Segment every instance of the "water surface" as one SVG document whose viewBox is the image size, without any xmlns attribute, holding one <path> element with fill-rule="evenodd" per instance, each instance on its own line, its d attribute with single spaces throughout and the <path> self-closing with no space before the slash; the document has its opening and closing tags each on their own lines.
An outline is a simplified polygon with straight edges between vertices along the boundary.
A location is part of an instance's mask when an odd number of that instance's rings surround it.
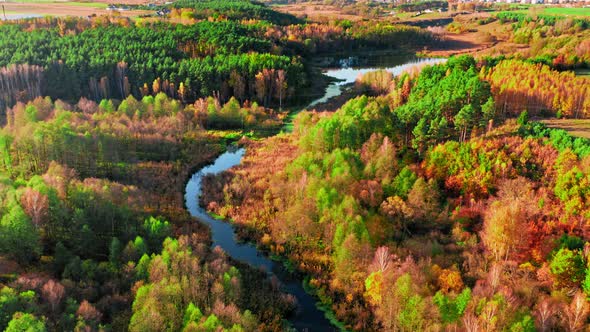
<svg viewBox="0 0 590 332">
<path fill-rule="evenodd" d="M 275 275 L 282 283 L 286 292 L 295 296 L 298 304 L 298 309 L 295 315 L 288 320 L 299 331 L 337 331 L 325 317 L 323 312 L 316 307 L 316 299 L 304 291 L 301 280 L 293 278 L 280 262 L 273 261 L 260 252 L 253 244 L 249 243 L 238 242 L 233 226 L 229 223 L 212 218 L 199 204 L 199 198 L 201 193 L 202 179 L 206 174 L 217 174 L 240 164 L 246 150 L 241 148 L 227 151 L 216 159 L 213 164 L 202 169 L 193 175 L 187 184 L 185 192 L 185 203 L 190 214 L 211 227 L 213 246 L 219 246 L 230 256 L 235 259 L 263 269 L 270 275 Z"/>
<path fill-rule="evenodd" d="M 259 251 L 254 244 L 238 242 L 232 224 L 212 218 L 199 204 L 203 176 L 210 174 L 217 174 L 240 164 L 245 152 L 243 148 L 227 151 L 216 159 L 212 165 L 205 167 L 193 175 L 187 184 L 185 192 L 185 200 L 187 208 L 191 215 L 210 226 L 212 235 L 213 246 L 219 246 L 230 256 L 235 259 L 263 269 L 270 275 L 275 275 L 282 282 L 285 291 L 295 296 L 298 303 L 298 309 L 296 315 L 288 319 L 298 331 L 338 331 L 325 317 L 324 313 L 316 307 L 317 300 L 312 296 L 306 293 L 302 286 L 302 281 L 293 277 L 284 267 L 282 263 L 273 261 Z M 443 63 L 447 59 L 436 59 L 409 57 L 403 57 L 369 58 L 362 61 L 364 66 L 358 67 L 328 69 L 323 73 L 338 80 L 328 86 L 323 96 L 310 103 L 304 110 L 326 101 L 341 94 L 343 86 L 354 82 L 359 75 L 380 69 L 384 69 L 396 75 L 416 65 Z"/>
<path fill-rule="evenodd" d="M 361 66 L 354 66 L 342 68 L 325 69 L 324 74 L 339 81 L 332 83 L 328 86 L 324 95 L 310 103 L 306 108 L 311 108 L 318 104 L 326 102 L 332 98 L 338 96 L 342 93 L 342 87 L 355 82 L 358 77 L 369 72 L 379 70 L 386 70 L 396 76 L 415 66 L 430 65 L 446 62 L 445 58 L 425 58 L 401 56 L 385 57 L 372 57 L 363 61 Z"/>
<path fill-rule="evenodd" d="M 39 18 L 44 16 L 37 14 L 20 13 L 18 14 L 9 14 L 3 15 L 0 11 L 0 20 L 14 20 L 32 18 Z"/>
</svg>

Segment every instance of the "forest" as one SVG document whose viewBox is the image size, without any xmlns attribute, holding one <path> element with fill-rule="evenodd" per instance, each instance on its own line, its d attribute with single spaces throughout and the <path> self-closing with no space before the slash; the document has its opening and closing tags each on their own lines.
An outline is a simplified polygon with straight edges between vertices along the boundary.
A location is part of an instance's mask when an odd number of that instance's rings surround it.
<svg viewBox="0 0 590 332">
<path fill-rule="evenodd" d="M 253 239 L 270 252 L 283 255 L 308 276 L 307 284 L 349 329 L 387 331 L 430 330 L 582 330 L 589 315 L 586 222 L 590 216 L 589 140 L 569 136 L 565 131 L 550 129 L 530 120 L 525 110 L 516 117 L 504 110 L 499 101 L 506 97 L 496 92 L 501 84 L 485 72 L 509 68 L 540 80 L 552 71 L 508 59 L 489 69 L 469 57 L 456 57 L 441 65 L 424 68 L 419 75 L 390 78 L 389 88 L 374 97 L 361 96 L 351 100 L 334 113 L 301 113 L 292 136 L 278 136 L 265 142 L 252 142 L 244 166 L 209 180 L 205 204 L 216 213 L 230 219 L 242 228 L 241 236 Z M 373 73 L 362 81 L 375 81 L 378 87 L 388 80 Z M 584 84 L 581 90 L 568 90 L 568 97 L 581 98 L 587 94 Z M 521 94 L 536 90 L 532 85 L 522 87 Z M 546 112 L 563 112 L 550 104 Z"/>
<path fill-rule="evenodd" d="M 190 169 L 204 163 L 223 149 L 223 142 L 207 133 L 206 128 L 220 126 L 229 128 L 280 125 L 281 119 L 272 111 L 256 105 L 242 105 L 234 98 L 224 105 L 210 97 L 185 106 L 161 93 L 138 100 L 131 96 L 118 104 L 106 99 L 99 103 L 83 98 L 75 105 L 40 97 L 26 104 L 19 103 L 7 111 L 7 123 L 0 135 L 2 181 L 0 235 L 0 253 L 22 266 L 36 266 L 38 272 L 19 276 L 12 287 L 3 286 L 0 304 L 0 329 L 19 331 L 19 326 L 42 326 L 51 330 L 94 330 L 108 328 L 116 330 L 161 331 L 167 325 L 170 330 L 224 327 L 231 331 L 254 330 L 275 330 L 283 325 L 281 317 L 293 310 L 293 300 L 282 294 L 258 272 L 245 265 L 232 265 L 224 253 L 209 249 L 207 230 L 193 222 L 183 209 L 182 190 Z M 159 307 L 169 300 L 183 305 L 173 311 Z M 12 280 L 11 275 L 4 275 L 1 280 Z"/>
<path fill-rule="evenodd" d="M 189 102 L 216 94 L 225 102 L 233 95 L 240 100 L 255 100 L 267 106 L 282 103 L 282 99 L 293 99 L 295 91 L 309 86 L 312 74 L 306 59 L 308 55 L 328 52 L 337 47 L 348 49 L 371 49 L 400 48 L 409 44 L 416 48 L 436 40 L 430 33 L 408 26 L 387 24 L 354 26 L 335 23 L 276 25 L 257 16 L 257 21 L 242 22 L 228 19 L 204 20 L 189 25 L 147 21 L 132 22 L 128 19 L 96 17 L 89 20 L 70 18 L 38 18 L 15 23 L 0 23 L 0 33 L 5 37 L 0 40 L 0 107 L 12 106 L 17 100 L 25 102 L 37 97 L 47 96 L 75 103 L 82 96 L 98 102 L 102 99 L 124 99 L 130 94 L 138 98 L 161 91 L 174 98 Z"/>
<path fill-rule="evenodd" d="M 8 66 L 2 73 L 1 86 L 8 95 L 3 98 L 7 104 L 19 99 L 17 95 L 32 85 L 42 85 L 31 97 L 46 96 L 68 100 L 76 100 L 83 96 L 98 101 L 105 98 L 125 99 L 129 94 L 139 97 L 162 91 L 170 96 L 189 101 L 223 92 L 224 98 L 233 95 L 243 99 L 261 96 L 260 100 L 265 100 L 264 92 L 257 91 L 256 84 L 275 84 L 275 72 L 282 70 L 285 74 L 282 81 L 295 89 L 306 81 L 302 65 L 296 58 L 269 53 L 271 44 L 257 35 L 257 29 L 231 22 L 204 22 L 190 26 L 158 24 L 142 26 L 122 26 L 112 25 L 80 28 L 75 25 L 71 31 L 65 21 L 47 22 L 52 28 L 37 29 L 29 33 L 26 26 L 8 25 L 0 27 L 0 32 L 4 35 L 0 57 L 0 66 Z M 30 68 L 21 66 L 35 66 Z"/>
<path fill-rule="evenodd" d="M 417 53 L 453 44 L 439 29 L 421 27 L 422 23 L 379 16 L 391 6 L 371 4 L 378 14 L 358 17 L 343 12 L 325 19 L 313 20 L 264 3 L 245 0 L 181 0 L 162 6 L 138 6 L 148 12 L 169 9 L 169 15 L 132 17 L 115 14 L 80 17 L 43 17 L 0 21 L 0 331 L 296 331 L 295 319 L 306 320 L 305 304 L 285 282 L 302 284 L 334 331 L 584 331 L 590 326 L 590 268 L 588 222 L 590 218 L 590 140 L 543 124 L 542 119 L 584 120 L 590 117 L 590 78 L 568 70 L 589 64 L 588 19 L 499 11 L 477 25 L 498 24 L 511 42 L 528 46 L 527 52 L 496 56 L 453 55 L 434 64 L 415 66 L 395 75 L 387 69 L 363 72 L 353 84 L 341 85 L 320 64 L 372 55 L 415 58 Z M 184 194 L 192 176 L 238 146 L 246 150 L 239 166 L 218 174 L 202 175 L 202 197 L 193 197 L 212 217 L 232 223 L 240 244 L 255 243 L 258 255 L 285 267 L 285 271 L 269 270 L 234 258 L 215 243 L 214 230 L 189 211 Z M 341 94 L 319 105 L 303 107 L 336 85 Z M 421 11 L 432 3 L 420 2 L 400 5 L 401 12 Z"/>
</svg>

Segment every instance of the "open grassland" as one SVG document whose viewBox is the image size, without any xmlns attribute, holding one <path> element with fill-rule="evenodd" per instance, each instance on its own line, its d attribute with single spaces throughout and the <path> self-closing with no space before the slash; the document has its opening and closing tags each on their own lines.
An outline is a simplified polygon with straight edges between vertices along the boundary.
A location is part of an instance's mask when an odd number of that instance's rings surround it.
<svg viewBox="0 0 590 332">
<path fill-rule="evenodd" d="M 354 21 L 363 20 L 362 16 L 354 13 L 350 13 L 343 10 L 339 6 L 328 5 L 317 3 L 297 3 L 299 4 L 279 5 L 273 6 L 273 9 L 284 13 L 288 13 L 300 17 L 306 17 L 315 21 L 322 21 L 328 19 L 344 19 Z"/>
<path fill-rule="evenodd" d="M 586 17 L 590 16 L 590 8 L 576 8 L 554 7 L 546 7 L 543 12 L 543 13 L 548 14 L 563 15 L 574 16 L 586 16 Z"/>
<path fill-rule="evenodd" d="M 150 0 L 92 0 L 88 1 L 82 0 L 75 1 L 65 0 L 7 0 L 2 4 L 13 3 L 20 3 L 41 4 L 45 3 L 58 4 L 62 4 L 76 6 L 83 6 L 99 8 L 105 8 L 109 4 L 147 4 Z"/>
<path fill-rule="evenodd" d="M 108 3 L 100 2 L 95 2 L 67 1 L 45 0 L 20 0 L 18 1 L 8 1 L 2 4 L 8 5 L 13 4 L 51 4 L 59 6 L 77 6 L 95 8 L 106 8 Z"/>
<path fill-rule="evenodd" d="M 38 15 L 43 16 L 47 15 L 52 16 L 77 16 L 81 17 L 93 15 L 93 14 L 100 15 L 114 13 L 106 10 L 109 3 L 105 1 L 97 2 L 81 2 L 77 1 L 69 2 L 59 2 L 43 0 L 26 0 L 22 2 L 10 2 L 2 3 L 7 14 L 14 14 L 29 15 L 33 16 Z M 150 12 L 146 11 L 131 10 L 120 12 L 120 15 L 129 17 L 141 15 Z M 123 3 L 126 1 L 120 1 L 117 3 Z"/>
<path fill-rule="evenodd" d="M 566 130 L 570 135 L 578 137 L 582 137 L 590 139 L 590 119 L 549 119 L 541 121 L 546 124 L 548 127 Z"/>
<path fill-rule="evenodd" d="M 107 8 L 108 5 L 106 3 L 90 2 L 65 2 L 62 4 L 66 4 L 72 6 L 86 7 L 95 8 Z"/>
<path fill-rule="evenodd" d="M 527 14 L 532 14 L 555 15 L 563 16 L 584 17 L 590 17 L 590 8 L 582 7 L 549 7 L 538 5 L 528 6 L 528 9 L 524 9 L 516 10 L 515 12 Z"/>
</svg>

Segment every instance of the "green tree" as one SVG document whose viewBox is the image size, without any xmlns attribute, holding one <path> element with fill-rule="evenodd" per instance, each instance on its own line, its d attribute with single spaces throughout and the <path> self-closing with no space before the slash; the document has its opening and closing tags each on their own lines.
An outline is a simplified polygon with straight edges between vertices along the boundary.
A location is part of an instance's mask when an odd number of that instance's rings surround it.
<svg viewBox="0 0 590 332">
<path fill-rule="evenodd" d="M 418 177 L 411 169 L 406 166 L 400 172 L 395 178 L 392 184 L 392 189 L 394 192 L 394 194 L 403 198 L 406 199 L 408 194 L 414 185 Z"/>
<path fill-rule="evenodd" d="M 558 286 L 563 287 L 563 286 L 576 285 L 584 280 L 585 264 L 583 258 L 577 250 L 572 250 L 565 248 L 560 248 L 554 255 L 549 265 L 551 273 L 556 277 Z"/>
<path fill-rule="evenodd" d="M 30 219 L 21 207 L 17 204 L 13 204 L 12 208 L 0 219 L 0 251 L 8 254 L 23 263 L 28 263 L 37 258 L 41 253 L 41 249 L 40 237 L 38 231 L 32 223 Z"/>
<path fill-rule="evenodd" d="M 437 292 L 433 298 L 433 302 L 438 306 L 442 321 L 445 323 L 452 323 L 458 321 L 463 315 L 471 299 L 471 292 L 469 288 L 465 288 L 461 293 L 454 298 L 454 299 L 447 295 L 445 295 L 440 291 Z"/>
<path fill-rule="evenodd" d="M 3 287 L 0 291 L 0 330 L 4 330 L 12 319 L 14 314 L 18 312 L 32 312 L 35 308 L 34 299 L 35 301 L 35 294 L 33 291 L 29 291 L 20 293 L 13 289 L 8 287 Z"/>
<path fill-rule="evenodd" d="M 26 313 L 21 313 L 19 312 L 14 315 L 12 320 L 9 323 L 5 331 L 8 332 L 43 332 L 47 331 L 44 322 L 36 318 L 34 315 Z"/>
<path fill-rule="evenodd" d="M 147 245 L 149 249 L 153 252 L 157 252 L 161 250 L 161 245 L 164 240 L 168 237 L 172 235 L 172 228 L 169 222 L 161 218 L 155 218 L 151 216 L 145 220 L 143 226 L 148 244 Z"/>
<path fill-rule="evenodd" d="M 400 305 L 400 309 L 396 316 L 397 325 L 400 331 L 419 331 L 423 329 L 425 322 L 424 316 L 426 307 L 423 299 L 419 295 L 414 293 L 412 283 L 411 276 L 408 274 L 404 274 L 395 282 L 394 289 L 394 297 L 396 297 Z"/>
<path fill-rule="evenodd" d="M 111 241 L 111 243 L 109 247 L 109 261 L 113 266 L 118 267 L 120 263 L 120 259 L 122 251 L 122 245 L 118 238 L 114 237 L 113 237 Z"/>
</svg>

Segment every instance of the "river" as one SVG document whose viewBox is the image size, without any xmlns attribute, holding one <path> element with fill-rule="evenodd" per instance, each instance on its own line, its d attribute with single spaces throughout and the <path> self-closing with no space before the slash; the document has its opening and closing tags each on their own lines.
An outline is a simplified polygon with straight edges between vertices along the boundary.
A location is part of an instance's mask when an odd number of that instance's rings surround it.
<svg viewBox="0 0 590 332">
<path fill-rule="evenodd" d="M 186 207 L 191 215 L 210 226 L 212 235 L 213 246 L 219 246 L 230 256 L 235 259 L 266 270 L 268 274 L 277 276 L 284 286 L 284 290 L 297 298 L 298 309 L 295 315 L 289 319 L 293 327 L 299 331 L 338 331 L 325 317 L 324 312 L 315 307 L 317 300 L 312 296 L 306 293 L 302 285 L 302 280 L 293 277 L 285 268 L 281 262 L 274 261 L 258 250 L 254 244 L 238 242 L 233 226 L 229 223 L 213 218 L 199 204 L 199 199 L 201 192 L 202 177 L 208 174 L 217 174 L 240 164 L 241 160 L 245 153 L 245 148 L 231 148 L 218 157 L 212 165 L 203 168 L 194 174 L 186 185 L 185 196 Z M 416 65 L 440 63 L 445 59 L 422 59 L 414 57 L 405 57 L 403 62 L 392 66 L 386 64 L 360 68 L 343 68 L 325 70 L 325 74 L 338 80 L 328 86 L 324 95 L 310 103 L 308 108 L 325 101 L 342 93 L 341 87 L 346 84 L 354 82 L 357 76 L 372 70 L 385 69 L 398 76 L 402 71 Z"/>
<path fill-rule="evenodd" d="M 389 57 L 384 59 L 380 57 L 373 58 L 373 61 L 364 61 L 363 66 L 352 66 L 345 68 L 337 68 L 324 70 L 324 74 L 332 78 L 338 80 L 333 82 L 327 87 L 325 95 L 311 102 L 306 108 L 310 108 L 318 104 L 326 102 L 331 98 L 339 96 L 342 92 L 343 86 L 354 83 L 358 76 L 373 71 L 383 69 L 389 71 L 395 75 L 399 75 L 404 71 L 416 66 L 429 65 L 443 62 L 447 60 L 443 58 L 425 58 L 401 56 Z"/>
</svg>

